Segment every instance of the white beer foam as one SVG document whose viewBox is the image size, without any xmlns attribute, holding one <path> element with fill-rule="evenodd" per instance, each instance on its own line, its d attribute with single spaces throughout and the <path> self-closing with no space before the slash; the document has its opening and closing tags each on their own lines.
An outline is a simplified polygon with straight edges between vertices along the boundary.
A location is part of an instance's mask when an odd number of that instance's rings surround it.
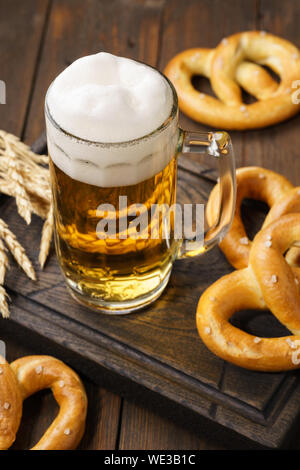
<svg viewBox="0 0 300 470">
<path fill-rule="evenodd" d="M 77 60 L 62 72 L 53 82 L 47 93 L 47 106 L 51 116 L 61 129 L 56 126 L 46 114 L 48 145 L 49 154 L 56 165 L 69 176 L 83 182 L 103 187 L 122 186 L 135 184 L 151 177 L 163 169 L 169 162 L 175 152 L 178 134 L 176 118 L 162 130 L 149 135 L 163 124 L 171 114 L 173 103 L 173 94 L 170 86 L 164 77 L 152 68 L 129 59 L 114 56 L 110 54 L 101 52 Z M 67 133 L 92 142 L 94 143 L 81 142 Z M 144 136 L 148 136 L 141 140 L 133 141 Z"/>
</svg>

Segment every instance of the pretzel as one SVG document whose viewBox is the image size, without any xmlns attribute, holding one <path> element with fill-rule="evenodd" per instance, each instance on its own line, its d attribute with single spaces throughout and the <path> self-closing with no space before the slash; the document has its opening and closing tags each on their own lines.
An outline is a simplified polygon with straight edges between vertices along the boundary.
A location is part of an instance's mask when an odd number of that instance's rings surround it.
<svg viewBox="0 0 300 470">
<path fill-rule="evenodd" d="M 285 214 L 293 212 L 300 212 L 300 188 L 295 187 L 283 176 L 273 171 L 258 167 L 242 167 L 236 170 L 237 190 L 236 206 L 232 225 L 229 231 L 219 245 L 229 262 L 237 269 L 247 267 L 252 243 L 247 235 L 242 221 L 241 212 L 241 206 L 243 199 L 248 198 L 263 201 L 269 205 L 270 209 L 264 221 L 262 228 L 266 227 L 271 222 Z M 206 211 L 206 216 L 209 224 L 213 225 L 216 221 L 218 209 L 219 195 L 220 188 L 218 182 L 211 192 L 208 201 Z M 296 263 L 299 255 L 299 250 L 292 248 L 287 254 L 291 264 Z"/>
<path fill-rule="evenodd" d="M 60 408 L 58 415 L 37 444 L 30 450 L 71 450 L 76 448 L 80 441 L 84 432 L 87 409 L 87 399 L 85 391 L 81 381 L 77 374 L 62 362 L 50 356 L 29 356 L 18 359 L 9 365 L 12 373 L 18 379 L 12 388 L 12 393 L 16 393 L 20 390 L 21 398 L 21 402 L 31 395 L 45 388 L 51 388 L 54 396 Z M 17 428 L 17 420 L 16 420 L 14 429 Z"/>
<path fill-rule="evenodd" d="M 255 238 L 251 250 L 248 268 L 237 270 L 219 279 L 204 292 L 199 301 L 197 309 L 196 322 L 199 334 L 206 345 L 214 354 L 241 367 L 262 371 L 280 371 L 296 369 L 300 367 L 300 299 L 299 295 L 300 269 L 289 266 L 282 254 L 300 237 L 300 214 L 295 213 L 286 215 L 276 220 L 258 233 Z M 254 309 L 263 310 L 269 308 L 281 323 L 294 334 L 279 338 L 257 337 L 245 332 L 230 324 L 228 320 L 235 312 L 245 309 Z"/>
<path fill-rule="evenodd" d="M 0 355 L 0 450 L 6 450 L 13 444 L 21 420 L 22 410 L 22 399 L 21 394 L 16 377 L 9 365 L 4 358 Z"/>
<path fill-rule="evenodd" d="M 292 99 L 293 85 L 300 78 L 300 53 L 297 47 L 288 41 L 262 31 L 250 31 L 235 34 L 223 39 L 216 49 L 205 49 L 201 48 L 189 49 L 176 55 L 166 66 L 164 72 L 173 84 L 178 94 L 179 108 L 192 119 L 215 128 L 219 128 L 231 130 L 241 130 L 266 127 L 287 119 L 295 115 L 300 110 L 300 103 Z M 217 98 L 197 91 L 192 84 L 193 75 L 202 75 L 210 79 L 212 88 Z M 241 87 L 256 98 L 255 103 L 245 104 L 242 99 Z M 261 65 L 267 66 L 275 72 L 280 78 L 279 84 L 271 77 Z"/>
</svg>

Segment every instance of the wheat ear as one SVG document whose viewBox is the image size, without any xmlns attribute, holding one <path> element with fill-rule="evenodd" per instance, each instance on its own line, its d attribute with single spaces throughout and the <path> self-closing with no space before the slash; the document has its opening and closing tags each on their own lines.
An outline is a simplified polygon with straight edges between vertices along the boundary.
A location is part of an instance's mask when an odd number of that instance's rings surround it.
<svg viewBox="0 0 300 470">
<path fill-rule="evenodd" d="M 0 311 L 3 318 L 8 318 L 10 314 L 8 304 L 7 302 L 8 296 L 3 286 L 1 284 L 0 286 Z"/>
<path fill-rule="evenodd" d="M 7 251 L 1 238 L 0 240 L 0 312 L 3 318 L 8 318 L 9 316 L 9 310 L 7 301 L 7 297 L 8 297 L 4 287 L 3 287 L 6 271 L 8 267 L 8 258 L 6 253 Z"/>
<path fill-rule="evenodd" d="M 27 224 L 30 224 L 31 220 L 32 207 L 30 201 L 29 197 L 25 188 L 23 177 L 20 171 L 19 165 L 13 155 L 9 160 L 8 175 L 13 181 L 15 185 L 15 197 L 18 210 L 19 214 L 23 217 Z"/>
<path fill-rule="evenodd" d="M 40 247 L 39 258 L 39 262 L 42 268 L 44 267 L 50 248 L 53 231 L 53 224 L 54 226 L 53 217 L 53 207 L 51 204 L 50 207 L 46 221 L 45 221 L 43 226 Z"/>
<path fill-rule="evenodd" d="M 15 235 L 9 229 L 6 223 L 0 218 L 0 235 L 9 249 L 11 253 L 19 265 L 24 271 L 31 280 L 36 280 L 35 272 L 31 262 L 27 256 L 24 249 L 17 239 Z"/>
<path fill-rule="evenodd" d="M 0 241 L 0 285 L 3 285 L 7 268 L 8 268 L 8 262 L 7 251 L 3 242 L 1 238 Z"/>
</svg>

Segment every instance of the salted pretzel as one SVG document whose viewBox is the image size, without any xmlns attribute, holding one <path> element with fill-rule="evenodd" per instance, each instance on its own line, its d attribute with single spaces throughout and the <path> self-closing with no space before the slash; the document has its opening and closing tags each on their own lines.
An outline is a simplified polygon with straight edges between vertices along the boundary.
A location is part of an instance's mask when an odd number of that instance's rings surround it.
<svg viewBox="0 0 300 470">
<path fill-rule="evenodd" d="M 18 411 L 15 411 L 12 431 L 13 437 L 6 441 L 3 448 L 8 448 L 13 441 L 20 421 L 20 410 L 22 406 L 22 401 L 31 395 L 43 389 L 50 388 L 60 408 L 58 415 L 37 444 L 31 450 L 71 450 L 76 448 L 80 441 L 84 432 L 87 409 L 87 397 L 82 382 L 76 373 L 61 361 L 49 356 L 28 356 L 16 360 L 7 366 L 12 382 L 10 388 L 2 387 L 8 396 L 3 400 L 11 405 L 6 411 L 13 411 L 18 406 Z M 3 438 L 3 432 L 0 426 L 0 443 Z M 12 400 L 14 396 L 18 397 L 18 403 Z"/>
<path fill-rule="evenodd" d="M 296 241 L 300 239 L 300 214 L 292 213 L 277 219 L 257 234 L 251 248 L 248 268 L 236 270 L 218 280 L 205 291 L 199 300 L 196 317 L 197 328 L 200 336 L 209 349 L 216 355 L 241 367 L 263 371 L 282 371 L 300 368 L 300 268 L 294 268 L 289 265 L 284 257 L 285 251 Z M 289 336 L 272 338 L 266 337 L 258 337 L 245 332 L 229 323 L 229 319 L 234 313 L 244 309 L 255 309 L 262 310 L 269 309 L 276 317 L 292 334 Z"/>
<path fill-rule="evenodd" d="M 282 175 L 270 170 L 254 166 L 240 168 L 236 170 L 237 189 L 236 206 L 233 221 L 229 231 L 219 245 L 229 262 L 237 269 L 245 268 L 248 264 L 249 256 L 252 243 L 248 237 L 242 220 L 241 211 L 241 206 L 244 199 L 248 198 L 266 202 L 270 209 L 264 221 L 262 228 L 266 227 L 271 222 L 285 214 L 293 212 L 300 212 L 300 187 L 294 187 L 290 181 Z M 219 194 L 220 188 L 218 182 L 211 192 L 208 201 L 206 211 L 206 216 L 209 224 L 215 224 L 218 212 Z M 287 256 L 291 264 L 297 264 L 299 256 L 299 249 L 291 248 Z"/>
<path fill-rule="evenodd" d="M 0 354 L 0 450 L 7 450 L 13 443 L 21 420 L 22 412 L 22 400 L 21 393 L 15 374 L 5 359 Z"/>
<path fill-rule="evenodd" d="M 300 105 L 297 101 L 292 99 L 293 88 L 300 76 L 300 53 L 298 48 L 288 41 L 263 31 L 249 31 L 235 34 L 223 39 L 215 49 L 194 48 L 183 51 L 172 58 L 163 71 L 173 84 L 177 92 L 179 101 L 179 108 L 192 119 L 215 128 L 238 130 L 260 128 L 275 124 L 294 116 L 300 110 Z M 196 75 L 203 75 L 209 79 L 216 98 L 200 92 L 195 89 L 191 78 Z M 258 100 L 250 104 L 244 104 L 242 97 L 241 87 Z M 267 66 L 275 72 L 280 78 L 280 83 L 273 79 L 262 66 Z"/>
</svg>

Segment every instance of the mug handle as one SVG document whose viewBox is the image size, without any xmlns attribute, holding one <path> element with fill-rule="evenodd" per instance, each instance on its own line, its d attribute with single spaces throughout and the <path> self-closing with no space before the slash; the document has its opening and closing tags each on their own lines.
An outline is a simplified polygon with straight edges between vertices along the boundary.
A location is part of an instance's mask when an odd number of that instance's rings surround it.
<svg viewBox="0 0 300 470">
<path fill-rule="evenodd" d="M 193 257 L 211 249 L 222 240 L 230 228 L 234 214 L 236 199 L 236 181 L 235 162 L 231 139 L 227 132 L 221 131 L 205 133 L 194 131 L 185 131 L 180 129 L 179 146 L 179 153 L 196 153 L 203 154 L 218 160 L 219 180 L 220 189 L 219 196 L 219 209 L 216 221 L 213 226 L 207 228 L 202 235 L 201 242 L 195 241 L 195 237 L 192 239 L 183 238 L 177 257 L 180 258 Z"/>
</svg>

